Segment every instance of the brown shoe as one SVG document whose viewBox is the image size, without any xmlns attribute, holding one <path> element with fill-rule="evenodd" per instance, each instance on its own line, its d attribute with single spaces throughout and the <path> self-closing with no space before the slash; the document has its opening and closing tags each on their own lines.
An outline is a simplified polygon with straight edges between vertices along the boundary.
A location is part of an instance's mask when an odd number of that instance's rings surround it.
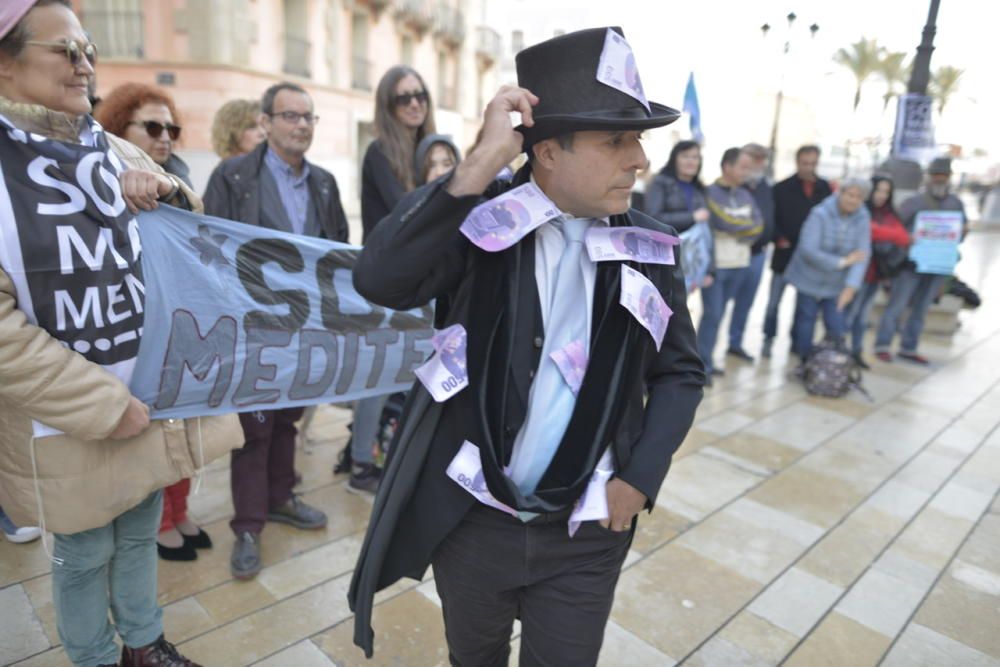
<svg viewBox="0 0 1000 667">
<path fill-rule="evenodd" d="M 162 634 L 155 642 L 140 648 L 131 648 L 127 646 L 123 646 L 121 662 L 121 667 L 202 667 L 182 656 L 172 644 L 166 641 Z"/>
</svg>

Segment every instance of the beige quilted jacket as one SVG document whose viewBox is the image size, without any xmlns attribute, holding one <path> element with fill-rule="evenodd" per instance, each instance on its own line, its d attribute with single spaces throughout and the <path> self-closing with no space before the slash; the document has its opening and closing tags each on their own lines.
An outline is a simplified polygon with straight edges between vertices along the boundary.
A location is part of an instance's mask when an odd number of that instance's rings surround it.
<svg viewBox="0 0 1000 667">
<path fill-rule="evenodd" d="M 116 377 L 67 348 L 42 329 L 29 323 L 23 312 L 18 309 L 14 284 L 0 269 L 0 506 L 19 525 L 39 525 L 39 504 L 47 530 L 67 534 L 103 526 L 147 497 L 151 492 L 194 474 L 198 468 L 242 445 L 243 437 L 236 415 L 186 420 L 155 421 L 143 434 L 129 440 L 113 441 L 107 439 L 124 413 L 130 397 L 129 389 Z M 64 141 L 78 141 L 77 124 L 66 116 L 36 106 L 16 104 L 0 97 L 0 112 L 19 128 Z M 108 134 L 111 147 L 129 168 L 162 171 L 140 148 Z M 32 418 L 62 431 L 63 435 L 32 439 Z M 201 199 L 183 184 L 179 184 L 195 210 L 201 211 Z M 37 474 L 32 471 L 32 448 Z"/>
</svg>

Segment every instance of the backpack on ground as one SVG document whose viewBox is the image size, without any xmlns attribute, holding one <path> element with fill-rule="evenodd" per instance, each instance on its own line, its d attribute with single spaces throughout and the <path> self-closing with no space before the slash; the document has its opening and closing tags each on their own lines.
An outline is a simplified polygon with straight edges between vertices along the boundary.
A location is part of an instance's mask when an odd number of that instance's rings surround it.
<svg viewBox="0 0 1000 667">
<path fill-rule="evenodd" d="M 852 389 L 857 389 L 870 398 L 868 394 L 861 385 L 861 370 L 853 356 L 839 342 L 823 341 L 815 346 L 802 367 L 801 378 L 808 394 L 834 398 L 842 397 Z"/>
</svg>

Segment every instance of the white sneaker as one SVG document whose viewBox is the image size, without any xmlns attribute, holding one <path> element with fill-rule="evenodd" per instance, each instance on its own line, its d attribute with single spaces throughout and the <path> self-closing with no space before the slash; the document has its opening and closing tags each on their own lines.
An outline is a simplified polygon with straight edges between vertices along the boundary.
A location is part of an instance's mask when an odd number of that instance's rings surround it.
<svg viewBox="0 0 1000 667">
<path fill-rule="evenodd" d="M 0 525 L 8 541 L 19 544 L 33 541 L 37 539 L 41 536 L 41 530 L 37 527 L 19 527 L 14 524 L 7 515 L 0 510 Z"/>
</svg>

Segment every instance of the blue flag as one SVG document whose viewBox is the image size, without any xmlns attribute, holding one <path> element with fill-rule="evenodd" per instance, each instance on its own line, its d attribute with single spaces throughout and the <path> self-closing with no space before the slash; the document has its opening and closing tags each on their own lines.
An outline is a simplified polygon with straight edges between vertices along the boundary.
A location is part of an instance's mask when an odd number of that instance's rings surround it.
<svg viewBox="0 0 1000 667">
<path fill-rule="evenodd" d="M 704 143 L 704 136 L 701 129 L 700 110 L 693 72 L 691 72 L 686 86 L 683 103 L 683 112 L 688 114 L 689 117 L 690 129 L 693 139 L 700 144 Z"/>
<path fill-rule="evenodd" d="M 131 386 L 132 394 L 150 406 L 153 418 L 178 418 L 346 401 L 408 389 L 414 383 L 414 371 L 431 353 L 432 306 L 404 312 L 390 311 L 366 301 L 354 290 L 351 273 L 361 248 L 161 207 L 157 211 L 140 213 L 138 225 L 145 290 L 145 321 Z"/>
</svg>

